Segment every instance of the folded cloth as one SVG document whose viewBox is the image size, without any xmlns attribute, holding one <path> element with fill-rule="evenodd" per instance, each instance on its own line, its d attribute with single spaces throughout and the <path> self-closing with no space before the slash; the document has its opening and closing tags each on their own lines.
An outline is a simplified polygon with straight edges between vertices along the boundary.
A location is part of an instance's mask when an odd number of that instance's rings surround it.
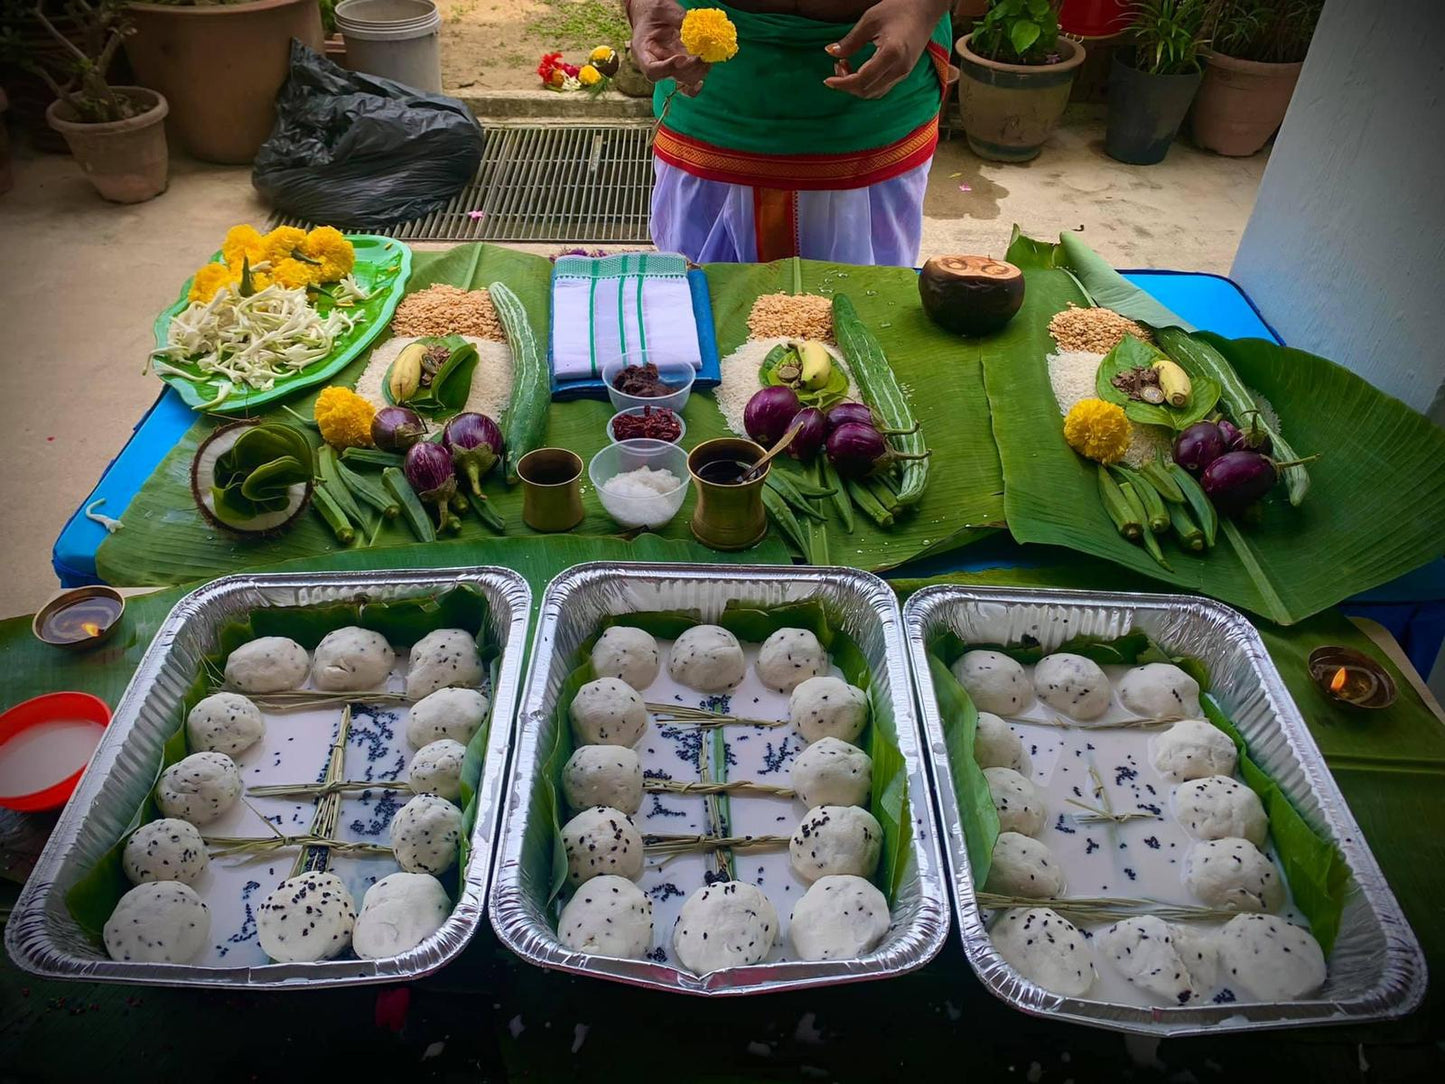
<svg viewBox="0 0 1445 1084">
<path fill-rule="evenodd" d="M 702 363 L 699 335 L 684 256 L 661 253 L 632 253 L 599 258 L 568 256 L 556 259 L 553 281 L 551 353 L 555 383 L 598 378 L 605 363 L 623 355 L 633 355 L 646 350 L 650 360 L 689 364 L 698 369 Z"/>
</svg>

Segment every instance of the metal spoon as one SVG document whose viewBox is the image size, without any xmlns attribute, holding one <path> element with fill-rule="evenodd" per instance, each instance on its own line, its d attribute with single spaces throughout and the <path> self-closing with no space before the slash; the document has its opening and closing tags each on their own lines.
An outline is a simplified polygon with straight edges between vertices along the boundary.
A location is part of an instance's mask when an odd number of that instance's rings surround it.
<svg viewBox="0 0 1445 1084">
<path fill-rule="evenodd" d="M 794 424 L 786 431 L 784 436 L 775 446 L 743 473 L 737 484 L 745 484 L 750 481 L 774 458 L 787 448 L 800 430 L 801 426 Z"/>
</svg>

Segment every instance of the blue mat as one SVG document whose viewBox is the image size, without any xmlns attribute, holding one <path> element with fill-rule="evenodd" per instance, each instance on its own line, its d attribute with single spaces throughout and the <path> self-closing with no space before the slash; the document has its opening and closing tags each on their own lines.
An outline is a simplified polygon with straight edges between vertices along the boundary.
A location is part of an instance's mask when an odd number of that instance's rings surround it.
<svg viewBox="0 0 1445 1084">
<path fill-rule="evenodd" d="M 98 582 L 94 554 L 105 537 L 104 528 L 84 516 L 84 508 L 104 497 L 100 512 L 119 518 L 144 481 L 193 423 L 194 417 L 175 392 L 166 390 L 138 424 L 128 444 L 106 470 L 99 483 L 67 523 L 53 549 L 52 566 L 64 587 Z M 1352 600 L 1341 608 L 1378 620 L 1394 633 L 1421 674 L 1428 675 L 1445 637 L 1445 561 L 1438 561 Z M 1217 275 L 1162 270 L 1124 271 L 1125 277 L 1195 326 L 1232 338 L 1256 337 L 1282 342 L 1237 284 Z M 919 576 L 1010 565 L 1037 565 L 1067 559 L 1067 552 L 1037 546 L 1025 551 L 1001 533 L 997 537 L 950 554 L 911 563 L 897 574 Z M 712 314 L 703 289 L 698 325 L 712 328 Z M 718 364 L 715 346 L 704 350 L 704 372 Z M 699 294 L 694 283 L 694 305 Z"/>
</svg>

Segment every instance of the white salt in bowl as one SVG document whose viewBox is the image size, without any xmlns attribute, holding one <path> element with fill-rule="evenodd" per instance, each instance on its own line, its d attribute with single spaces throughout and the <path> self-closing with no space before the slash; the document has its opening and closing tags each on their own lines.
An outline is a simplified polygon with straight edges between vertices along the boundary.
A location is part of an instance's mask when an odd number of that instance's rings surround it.
<svg viewBox="0 0 1445 1084">
<path fill-rule="evenodd" d="M 680 415 L 689 397 L 697 372 L 689 362 L 668 361 L 645 350 L 626 352 L 604 363 L 601 369 L 601 375 L 614 410 L 619 412 L 631 408 L 649 405 L 669 409 Z M 612 383 L 624 367 L 640 366 L 650 362 L 657 366 L 659 379 L 674 389 L 671 394 L 654 397 L 643 397 L 626 394 L 617 390 Z"/>
<path fill-rule="evenodd" d="M 632 529 L 644 527 L 657 529 L 669 522 L 677 513 L 686 499 L 689 483 L 686 452 L 675 444 L 652 439 L 635 439 L 610 444 L 597 453 L 589 464 L 589 477 L 607 514 L 622 527 Z M 668 492 L 644 497 L 631 497 L 606 492 L 606 483 L 616 476 L 643 468 L 670 471 L 678 480 L 677 486 Z"/>
</svg>

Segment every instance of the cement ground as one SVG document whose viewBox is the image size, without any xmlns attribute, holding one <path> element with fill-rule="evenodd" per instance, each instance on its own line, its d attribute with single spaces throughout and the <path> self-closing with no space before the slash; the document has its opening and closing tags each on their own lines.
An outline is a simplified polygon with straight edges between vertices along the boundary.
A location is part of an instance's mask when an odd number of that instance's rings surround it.
<svg viewBox="0 0 1445 1084">
<path fill-rule="evenodd" d="M 250 186 L 247 169 L 209 166 L 173 155 L 170 189 L 152 202 L 126 208 L 101 202 L 69 157 L 38 156 L 22 149 L 15 164 L 15 188 L 0 198 L 0 327 L 6 332 L 0 372 L 0 428 L 11 442 L 0 479 L 0 500 L 7 511 L 0 525 L 0 550 L 8 571 L 0 580 L 0 616 L 34 611 L 57 587 L 49 563 L 52 542 L 161 389 L 144 371 L 154 316 L 173 301 L 188 273 L 215 250 L 226 227 L 247 220 L 261 227 L 268 213 Z M 1102 155 L 1103 113 L 1096 107 L 1077 107 L 1035 163 L 1002 167 L 977 160 L 959 138 L 940 147 L 927 196 L 923 254 L 964 251 L 1002 254 L 1015 221 L 1036 237 L 1082 227 L 1082 237 L 1119 267 L 1165 267 L 1227 273 L 1255 196 L 1266 158 L 1227 160 L 1176 144 L 1164 165 L 1128 168 Z"/>
</svg>

